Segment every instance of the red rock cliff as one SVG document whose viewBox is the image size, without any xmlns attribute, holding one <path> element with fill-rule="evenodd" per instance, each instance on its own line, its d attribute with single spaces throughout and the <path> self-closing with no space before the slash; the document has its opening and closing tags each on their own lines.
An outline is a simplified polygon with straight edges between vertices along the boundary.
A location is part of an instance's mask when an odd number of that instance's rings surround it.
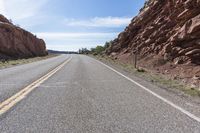
<svg viewBox="0 0 200 133">
<path fill-rule="evenodd" d="M 150 0 L 146 2 L 144 7 L 136 17 L 132 21 L 125 31 L 119 34 L 118 38 L 113 41 L 111 46 L 107 49 L 106 53 L 120 60 L 125 61 L 132 61 L 132 51 L 137 50 L 139 55 L 140 65 L 145 67 L 159 70 L 160 69 L 165 69 L 167 73 L 173 73 L 173 70 L 176 71 L 174 75 L 179 75 L 179 77 L 194 76 L 200 76 L 200 11 L 200 0 Z M 169 61 L 171 67 L 166 67 Z"/>
<path fill-rule="evenodd" d="M 14 25 L 2 15 L 0 15 L 0 58 L 26 58 L 38 56 L 42 56 L 47 55 L 47 53 L 45 43 L 42 39 L 39 39 L 35 36 L 29 32 L 24 30 L 21 28 Z"/>
</svg>

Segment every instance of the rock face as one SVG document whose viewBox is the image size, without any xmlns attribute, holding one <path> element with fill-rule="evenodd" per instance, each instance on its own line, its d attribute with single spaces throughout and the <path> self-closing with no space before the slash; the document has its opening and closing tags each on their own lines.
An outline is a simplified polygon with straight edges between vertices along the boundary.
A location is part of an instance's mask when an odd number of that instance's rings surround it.
<svg viewBox="0 0 200 133">
<path fill-rule="evenodd" d="M 145 3 L 144 9 L 143 7 L 139 14 L 132 20 L 130 24 L 125 30 L 125 31 L 119 34 L 118 38 L 112 41 L 112 45 L 106 50 L 107 55 L 112 55 L 112 53 L 117 53 L 115 58 L 130 61 L 132 55 L 132 51 L 138 51 L 141 66 L 148 67 L 152 66 L 153 69 L 158 69 L 155 67 L 165 68 L 169 62 L 170 62 L 174 69 L 179 68 L 184 68 L 180 65 L 189 66 L 195 68 L 196 73 L 190 73 L 194 75 L 200 75 L 200 13 L 200 0 L 150 0 Z M 160 62 L 157 64 L 154 62 L 156 61 Z M 186 69 L 184 73 L 188 73 Z M 166 69 L 172 69 L 167 67 Z"/>
<path fill-rule="evenodd" d="M 47 55 L 47 53 L 45 43 L 43 40 L 39 39 L 35 36 L 29 32 L 24 30 L 21 28 L 14 25 L 7 19 L 2 15 L 0 15 L 0 59 L 7 58 L 26 58 L 38 56 L 42 56 Z"/>
</svg>

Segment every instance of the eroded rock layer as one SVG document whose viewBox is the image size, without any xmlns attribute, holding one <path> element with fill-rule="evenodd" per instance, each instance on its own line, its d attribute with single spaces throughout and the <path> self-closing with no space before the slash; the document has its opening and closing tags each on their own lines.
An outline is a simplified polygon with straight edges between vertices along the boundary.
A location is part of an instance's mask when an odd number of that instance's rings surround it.
<svg viewBox="0 0 200 133">
<path fill-rule="evenodd" d="M 26 58 L 38 56 L 42 56 L 47 55 L 47 53 L 45 43 L 42 39 L 39 39 L 35 36 L 29 32 L 24 30 L 21 28 L 14 25 L 7 19 L 2 15 L 0 15 L 0 59 L 7 58 Z"/>
<path fill-rule="evenodd" d="M 125 31 L 119 34 L 118 38 L 113 41 L 109 49 L 107 49 L 106 53 L 118 59 L 130 61 L 132 58 L 132 51 L 138 51 L 141 66 L 149 67 L 152 66 L 152 68 L 157 69 L 159 66 L 161 70 L 163 68 L 160 66 L 166 67 L 166 70 L 169 74 L 174 68 L 174 71 L 181 66 L 179 65 L 190 66 L 184 73 L 189 73 L 190 70 L 192 75 L 200 76 L 200 25 L 200 0 L 150 0 L 145 3 L 144 8 L 140 12 L 131 22 L 129 26 L 125 30 Z M 169 61 L 173 69 L 165 66 Z M 195 72 L 192 72 L 191 68 L 195 68 Z M 181 75 L 178 72 L 177 75 Z"/>
</svg>

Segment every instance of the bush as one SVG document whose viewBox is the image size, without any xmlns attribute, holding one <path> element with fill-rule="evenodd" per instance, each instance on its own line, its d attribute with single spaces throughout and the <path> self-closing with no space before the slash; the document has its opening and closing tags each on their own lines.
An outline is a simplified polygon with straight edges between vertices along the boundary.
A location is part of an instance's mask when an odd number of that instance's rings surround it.
<svg viewBox="0 0 200 133">
<path fill-rule="evenodd" d="M 98 46 L 95 48 L 91 48 L 91 52 L 93 55 L 97 55 L 102 54 L 108 47 L 109 49 L 110 44 L 111 46 L 112 41 L 108 42 L 106 42 L 104 46 Z"/>
<path fill-rule="evenodd" d="M 97 46 L 96 48 L 91 50 L 92 53 L 100 54 L 106 49 L 102 46 Z"/>
<path fill-rule="evenodd" d="M 112 41 L 108 42 L 106 42 L 104 46 L 101 46 L 99 45 L 94 48 L 92 48 L 89 50 L 86 48 L 79 49 L 79 54 L 89 54 L 98 55 L 103 54 L 104 51 L 108 48 L 109 48 L 110 44 L 111 46 Z"/>
<path fill-rule="evenodd" d="M 143 69 L 141 68 L 140 68 L 136 70 L 141 73 L 147 72 Z"/>
<path fill-rule="evenodd" d="M 79 54 L 89 54 L 91 52 L 86 48 L 81 48 L 83 49 L 79 49 Z"/>
</svg>

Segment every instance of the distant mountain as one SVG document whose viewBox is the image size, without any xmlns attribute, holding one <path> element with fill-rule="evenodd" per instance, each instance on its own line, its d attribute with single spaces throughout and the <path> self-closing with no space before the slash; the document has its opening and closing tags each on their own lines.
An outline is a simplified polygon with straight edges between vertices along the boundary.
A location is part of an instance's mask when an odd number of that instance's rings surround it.
<svg viewBox="0 0 200 133">
<path fill-rule="evenodd" d="M 29 32 L 15 25 L 2 15 L 0 13 L 0 59 L 9 58 L 26 58 L 38 56 L 43 56 L 47 55 L 46 47 L 45 42 L 41 39 L 39 39 L 35 36 Z"/>
<path fill-rule="evenodd" d="M 68 51 L 58 51 L 52 50 L 48 50 L 48 53 L 51 54 L 78 54 L 78 52 Z"/>
</svg>

